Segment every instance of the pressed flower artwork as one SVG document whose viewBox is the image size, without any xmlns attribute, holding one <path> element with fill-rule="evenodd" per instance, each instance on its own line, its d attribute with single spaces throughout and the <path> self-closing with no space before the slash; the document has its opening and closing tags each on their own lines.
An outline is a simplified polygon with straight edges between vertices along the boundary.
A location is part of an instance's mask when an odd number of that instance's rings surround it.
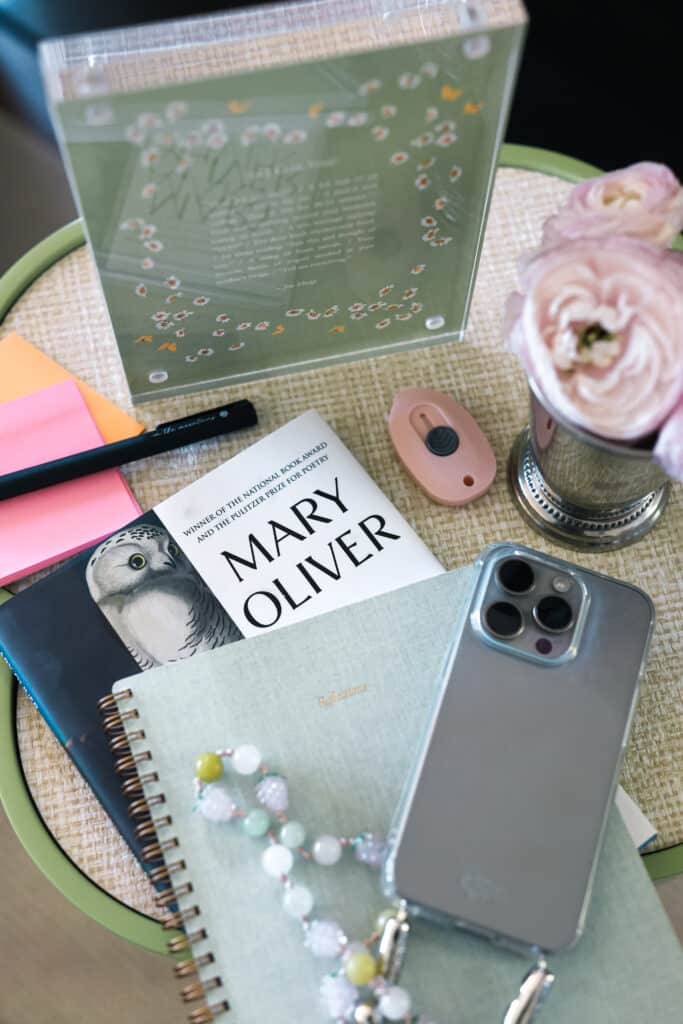
<svg viewBox="0 0 683 1024">
<path fill-rule="evenodd" d="M 380 352 L 386 347 L 431 343 L 463 329 L 498 131 L 496 113 L 506 90 L 506 67 L 520 37 L 518 28 L 491 29 L 491 52 L 474 61 L 465 57 L 458 35 L 404 46 L 285 65 L 64 103 L 60 114 L 91 236 L 107 241 L 94 250 L 133 397 L 147 397 Z M 93 144 L 70 147 L 70 131 L 83 133 L 85 125 Z M 124 147 L 118 171 L 108 158 L 113 140 Z M 436 339 L 425 324 L 441 316 L 448 327 Z M 137 344 L 136 339 L 150 334 L 162 344 Z M 614 185 L 615 204 L 628 200 Z M 419 302 L 414 283 L 420 277 Z"/>
</svg>

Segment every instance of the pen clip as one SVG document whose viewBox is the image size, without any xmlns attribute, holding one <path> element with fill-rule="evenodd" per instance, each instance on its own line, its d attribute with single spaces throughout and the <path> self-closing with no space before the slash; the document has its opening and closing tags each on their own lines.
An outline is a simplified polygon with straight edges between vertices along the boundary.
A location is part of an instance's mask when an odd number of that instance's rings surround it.
<svg viewBox="0 0 683 1024">
<path fill-rule="evenodd" d="M 227 420 L 241 414 L 250 414 L 250 419 L 253 415 L 253 424 L 257 422 L 256 412 L 251 402 L 245 399 L 241 399 L 209 410 L 203 410 L 193 414 L 159 424 L 155 429 L 160 432 L 175 431 L 179 429 L 185 429 L 205 423 L 213 423 L 219 420 Z"/>
</svg>

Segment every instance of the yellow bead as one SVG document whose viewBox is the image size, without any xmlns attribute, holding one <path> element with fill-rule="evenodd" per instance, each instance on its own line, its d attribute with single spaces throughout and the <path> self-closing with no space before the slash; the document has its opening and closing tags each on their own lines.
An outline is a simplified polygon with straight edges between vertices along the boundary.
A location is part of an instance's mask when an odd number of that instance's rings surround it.
<svg viewBox="0 0 683 1024">
<path fill-rule="evenodd" d="M 354 985 L 361 986 L 368 984 L 373 978 L 376 972 L 376 961 L 370 953 L 358 951 L 351 954 L 345 964 L 344 970 L 349 981 Z"/>
<path fill-rule="evenodd" d="M 199 755 L 195 762 L 195 775 L 203 782 L 210 783 L 215 781 L 220 778 L 223 772 L 223 766 L 221 758 L 215 753 L 210 752 L 206 752 Z"/>
</svg>

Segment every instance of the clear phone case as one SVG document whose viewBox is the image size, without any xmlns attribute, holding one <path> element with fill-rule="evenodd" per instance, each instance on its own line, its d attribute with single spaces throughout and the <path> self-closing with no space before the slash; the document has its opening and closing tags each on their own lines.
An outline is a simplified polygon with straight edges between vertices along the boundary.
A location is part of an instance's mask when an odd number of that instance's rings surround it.
<svg viewBox="0 0 683 1024">
<path fill-rule="evenodd" d="M 654 626 L 654 607 L 648 595 L 632 585 L 511 542 L 489 546 L 476 561 L 473 588 L 453 625 L 453 640 L 442 669 L 439 691 L 427 729 L 393 821 L 384 876 L 385 895 L 406 900 L 411 910 L 439 923 L 463 928 L 515 949 L 554 952 L 571 947 L 583 931 L 599 855 L 632 722 Z M 500 601 L 519 610 L 521 628 L 495 634 L 490 613 Z M 513 585 L 502 570 L 515 565 L 531 568 L 530 582 Z M 549 600 L 568 611 L 565 620 L 555 619 Z"/>
</svg>

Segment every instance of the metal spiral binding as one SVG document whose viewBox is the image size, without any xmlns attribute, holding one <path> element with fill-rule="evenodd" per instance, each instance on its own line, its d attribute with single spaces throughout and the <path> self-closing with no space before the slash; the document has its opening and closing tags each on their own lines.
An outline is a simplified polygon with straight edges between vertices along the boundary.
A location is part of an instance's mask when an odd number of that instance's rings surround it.
<svg viewBox="0 0 683 1024">
<path fill-rule="evenodd" d="M 108 714 L 103 717 L 103 726 L 106 732 L 110 735 L 114 733 L 119 734 L 123 731 L 123 722 L 132 719 L 139 718 L 139 712 L 135 709 L 129 709 L 123 712 L 118 711 Z"/>
<path fill-rule="evenodd" d="M 230 1007 L 228 1002 L 224 1000 L 219 1003 L 209 1005 L 196 1009 L 190 1013 L 188 1019 L 191 1024 L 210 1024 L 217 1016 L 228 1011 Z"/>
<path fill-rule="evenodd" d="M 140 729 L 127 734 L 123 733 L 109 740 L 109 746 L 112 753 L 116 753 L 122 750 L 130 750 L 130 741 L 137 741 L 146 738 L 144 730 Z"/>
<path fill-rule="evenodd" d="M 129 810 L 129 815 L 134 818 L 147 817 L 149 814 L 150 809 L 154 806 L 165 803 L 165 798 L 164 794 L 157 794 L 147 798 L 140 798 L 130 803 Z"/>
<path fill-rule="evenodd" d="M 181 859 L 170 864 L 163 864 L 149 872 L 150 881 L 155 885 L 160 882 L 169 881 L 171 874 L 186 870 L 186 862 Z"/>
<path fill-rule="evenodd" d="M 115 762 L 115 769 L 117 773 L 122 775 L 131 774 L 137 774 L 137 765 L 145 761 L 151 761 L 151 753 L 147 750 L 134 755 L 129 753 L 122 757 L 118 758 Z"/>
<path fill-rule="evenodd" d="M 174 953 L 184 952 L 197 942 L 205 940 L 207 936 L 205 929 L 201 928 L 194 932 L 180 936 L 170 941 L 168 945 L 169 952 Z"/>
<path fill-rule="evenodd" d="M 172 903 L 180 896 L 188 895 L 194 891 L 192 883 L 188 881 L 180 886 L 174 888 L 170 886 L 156 894 L 154 901 L 157 907 L 163 907 Z"/>
<path fill-rule="evenodd" d="M 177 978 L 183 978 L 197 973 L 199 968 L 214 962 L 214 958 L 213 954 L 209 952 L 193 959 L 189 959 L 178 962 L 174 967 L 174 973 Z"/>
<path fill-rule="evenodd" d="M 170 815 L 166 815 L 160 818 L 154 819 L 150 818 L 137 824 L 135 830 L 136 836 L 141 839 L 151 836 L 156 836 L 158 829 L 168 827 L 172 824 L 172 819 Z"/>
<path fill-rule="evenodd" d="M 158 841 L 147 845 L 142 848 L 141 855 L 142 860 L 146 863 L 161 859 L 163 854 L 168 850 L 178 847 L 179 843 L 176 837 L 160 842 Z"/>
<path fill-rule="evenodd" d="M 136 708 L 121 708 L 122 704 L 133 699 L 133 690 L 127 689 L 117 694 L 108 694 L 97 702 L 111 751 L 116 757 L 115 770 L 124 780 L 121 791 L 130 799 L 129 813 L 136 822 L 135 833 L 138 838 L 151 840 L 141 850 L 142 860 L 153 865 L 148 876 L 152 884 L 168 883 L 155 897 L 156 907 L 169 909 L 162 922 L 164 928 L 170 930 L 180 929 L 185 933 L 172 939 L 168 943 L 169 952 L 175 954 L 189 950 L 197 943 L 206 941 L 208 937 L 204 928 L 187 931 L 186 924 L 202 915 L 196 904 L 181 911 L 177 909 L 177 898 L 194 892 L 190 881 L 173 886 L 172 876 L 187 869 L 183 858 L 167 862 L 163 855 L 180 845 L 176 837 L 160 838 L 159 833 L 173 825 L 171 814 L 153 817 L 152 808 L 166 803 L 163 793 L 145 797 L 144 788 L 149 782 L 159 782 L 157 773 L 151 770 L 141 774 L 140 767 L 153 759 L 150 751 L 132 754 L 130 743 L 146 739 L 143 728 L 126 732 L 125 723 L 140 717 Z M 203 981 L 197 980 L 188 983 L 179 992 L 184 1003 L 205 1000 L 209 992 L 223 987 L 219 975 Z M 209 1024 L 219 1015 L 229 1010 L 229 1002 L 223 1000 L 212 1004 L 207 1001 L 190 1012 L 188 1018 L 189 1024 Z M 179 961 L 174 968 L 175 976 L 180 979 L 197 975 L 200 969 L 215 962 L 213 954 L 207 951 L 200 956 Z"/>
<path fill-rule="evenodd" d="M 207 992 L 221 987 L 221 983 L 220 978 L 216 977 L 204 983 L 199 981 L 191 983 L 181 989 L 181 997 L 184 1002 L 193 1002 L 203 998 Z"/>
<path fill-rule="evenodd" d="M 98 709 L 102 715 L 110 711 L 114 711 L 118 710 L 118 704 L 126 700 L 132 699 L 133 695 L 132 690 L 129 688 L 117 694 L 109 693 L 98 700 L 97 705 Z"/>
<path fill-rule="evenodd" d="M 173 930 L 184 926 L 186 922 L 194 919 L 200 916 L 200 910 L 198 906 L 194 905 L 182 911 L 178 911 L 174 913 L 170 913 L 164 918 L 163 927 L 167 930 Z"/>
<path fill-rule="evenodd" d="M 136 775 L 128 780 L 121 788 L 124 796 L 131 796 L 139 793 L 142 794 L 146 784 L 158 781 L 158 774 L 153 771 L 140 775 Z"/>
</svg>

